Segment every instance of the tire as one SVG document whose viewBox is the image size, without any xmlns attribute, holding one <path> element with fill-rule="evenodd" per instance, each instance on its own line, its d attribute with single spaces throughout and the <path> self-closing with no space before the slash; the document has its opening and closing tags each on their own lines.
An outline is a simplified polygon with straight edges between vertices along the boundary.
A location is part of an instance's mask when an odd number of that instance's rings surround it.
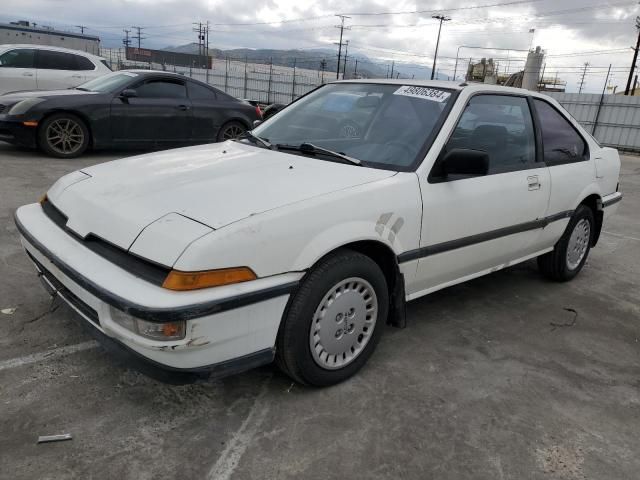
<svg viewBox="0 0 640 480">
<path fill-rule="evenodd" d="M 237 121 L 232 121 L 223 125 L 220 129 L 217 135 L 217 141 L 220 142 L 240 137 L 248 130 L 245 125 Z"/>
<path fill-rule="evenodd" d="M 389 299 L 388 286 L 384 275 L 379 266 L 370 258 L 357 252 L 345 249 L 323 258 L 306 276 L 288 306 L 276 342 L 276 362 L 283 372 L 299 383 L 320 387 L 339 383 L 350 377 L 362 368 L 375 349 L 385 325 L 389 309 Z"/>
<path fill-rule="evenodd" d="M 587 259 L 592 243 L 595 230 L 595 223 L 593 211 L 585 205 L 580 205 L 573 214 L 565 231 L 552 252 L 539 256 L 537 260 L 539 269 L 544 276 L 554 281 L 563 282 L 573 279 L 582 269 Z"/>
<path fill-rule="evenodd" d="M 73 114 L 64 112 L 52 115 L 48 117 L 40 124 L 37 135 L 38 145 L 41 150 L 48 155 L 59 158 L 75 158 L 80 156 L 88 149 L 90 142 L 90 132 L 85 122 L 80 118 Z"/>
</svg>

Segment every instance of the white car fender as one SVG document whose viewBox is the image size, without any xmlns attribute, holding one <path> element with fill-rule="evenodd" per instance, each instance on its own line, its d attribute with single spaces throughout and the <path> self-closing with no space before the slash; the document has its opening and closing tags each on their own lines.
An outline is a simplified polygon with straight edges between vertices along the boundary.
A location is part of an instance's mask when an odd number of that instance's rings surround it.
<svg viewBox="0 0 640 480">
<path fill-rule="evenodd" d="M 326 254 L 344 245 L 363 240 L 377 241 L 387 246 L 397 254 L 418 247 L 422 207 L 417 177 L 414 173 L 401 173 L 392 177 L 320 196 L 249 217 L 204 236 L 192 243 L 179 258 L 173 268 L 186 271 L 242 266 L 249 266 L 260 277 L 308 269 Z"/>
</svg>

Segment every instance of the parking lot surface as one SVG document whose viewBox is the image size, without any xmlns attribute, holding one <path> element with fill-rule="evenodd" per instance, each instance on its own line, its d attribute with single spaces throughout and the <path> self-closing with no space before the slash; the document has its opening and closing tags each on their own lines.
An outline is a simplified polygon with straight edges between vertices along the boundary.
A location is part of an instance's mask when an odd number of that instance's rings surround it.
<svg viewBox="0 0 640 480">
<path fill-rule="evenodd" d="M 387 328 L 377 349 L 367 366 L 349 381 L 329 389 L 304 389 L 270 366 L 204 385 L 166 386 L 130 370 L 93 343 L 69 308 L 50 301 L 21 247 L 12 217 L 17 206 L 36 201 L 58 177 L 75 169 L 132 154 L 119 152 L 91 155 L 79 160 L 58 160 L 0 144 L 0 310 L 0 437 L 0 478 L 5 479 L 302 479 L 352 478 L 357 479 L 634 479 L 640 468 L 640 158 L 624 157 L 620 188 L 626 194 L 616 216 L 611 219 L 581 274 L 574 281 L 560 285 L 542 279 L 532 261 L 431 295 L 408 304 L 408 328 Z M 36 445 L 38 435 L 72 433 L 72 441 Z"/>
</svg>

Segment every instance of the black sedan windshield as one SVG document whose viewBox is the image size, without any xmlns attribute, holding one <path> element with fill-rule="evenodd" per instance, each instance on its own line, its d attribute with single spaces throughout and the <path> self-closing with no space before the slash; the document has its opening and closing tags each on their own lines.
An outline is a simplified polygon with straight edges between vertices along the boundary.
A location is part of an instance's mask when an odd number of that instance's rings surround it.
<svg viewBox="0 0 640 480">
<path fill-rule="evenodd" d="M 432 137 L 451 98 L 451 92 L 443 89 L 428 87 L 361 83 L 340 83 L 326 85 L 298 101 L 254 130 L 254 134 L 266 140 L 276 147 L 280 145 L 295 146 L 310 144 L 358 159 L 367 165 L 390 169 L 409 170 L 417 160 L 418 154 Z"/>
<path fill-rule="evenodd" d="M 96 78 L 77 87 L 77 89 L 102 93 L 113 92 L 125 86 L 135 78 L 139 76 L 135 73 L 131 72 L 115 72 Z"/>
</svg>

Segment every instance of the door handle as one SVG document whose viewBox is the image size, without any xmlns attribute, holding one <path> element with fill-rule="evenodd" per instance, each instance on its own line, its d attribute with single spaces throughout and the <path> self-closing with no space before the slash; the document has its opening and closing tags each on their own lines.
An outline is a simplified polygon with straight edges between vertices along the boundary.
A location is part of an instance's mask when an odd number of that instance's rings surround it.
<svg viewBox="0 0 640 480">
<path fill-rule="evenodd" d="M 188 109 L 190 108 L 186 105 L 179 105 L 177 108 L 182 111 L 190 110 Z"/>
<path fill-rule="evenodd" d="M 33 73 L 29 72 L 25 72 L 21 75 L 28 77 L 33 77 Z"/>
<path fill-rule="evenodd" d="M 536 175 L 532 176 L 528 176 L 527 179 L 528 186 L 528 190 L 539 190 L 541 187 L 540 180 L 539 182 L 539 177 Z"/>
</svg>

